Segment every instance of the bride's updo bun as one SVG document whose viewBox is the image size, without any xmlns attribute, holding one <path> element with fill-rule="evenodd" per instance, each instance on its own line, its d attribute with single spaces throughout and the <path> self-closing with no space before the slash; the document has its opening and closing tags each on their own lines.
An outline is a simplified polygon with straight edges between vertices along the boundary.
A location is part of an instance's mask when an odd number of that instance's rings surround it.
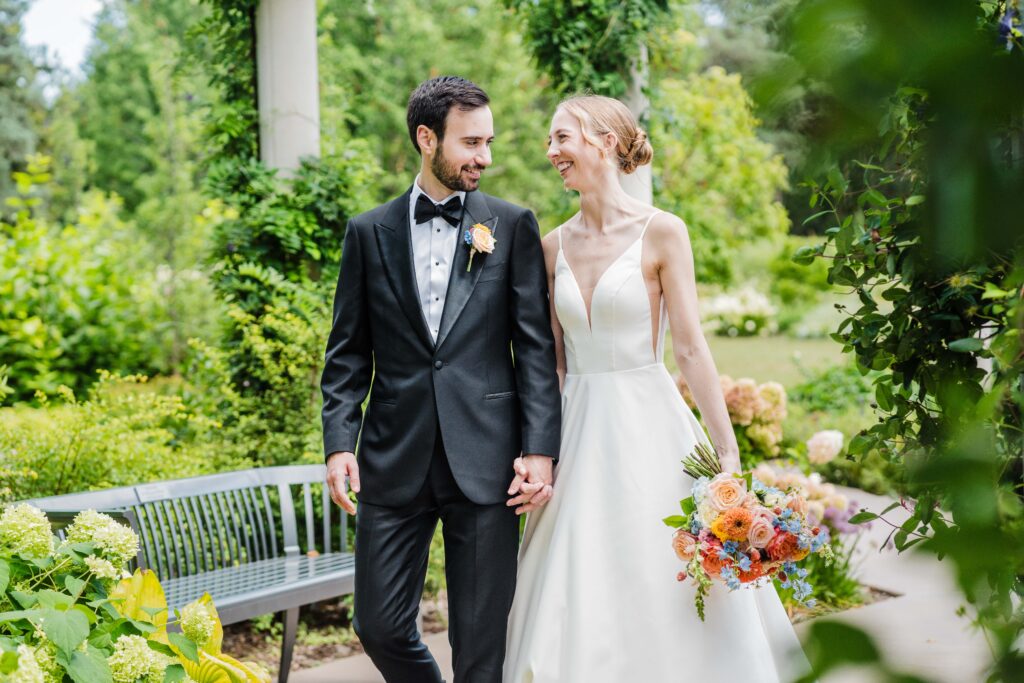
<svg viewBox="0 0 1024 683">
<path fill-rule="evenodd" d="M 559 106 L 577 118 L 581 125 L 584 139 L 589 143 L 603 149 L 601 138 L 609 133 L 614 134 L 617 140 L 615 151 L 615 159 L 610 159 L 623 174 L 633 173 L 638 167 L 650 163 L 653 156 L 653 150 L 645 131 L 639 127 L 634 116 L 622 102 L 612 98 L 595 95 L 581 95 L 564 100 Z"/>
</svg>

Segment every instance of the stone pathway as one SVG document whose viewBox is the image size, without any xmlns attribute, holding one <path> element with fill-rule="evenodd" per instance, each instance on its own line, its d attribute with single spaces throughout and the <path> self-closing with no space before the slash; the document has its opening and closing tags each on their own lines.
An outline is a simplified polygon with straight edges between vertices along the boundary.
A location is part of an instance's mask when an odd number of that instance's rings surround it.
<svg viewBox="0 0 1024 683">
<path fill-rule="evenodd" d="M 981 683 L 989 653 L 983 635 L 971 627 L 968 619 L 955 615 L 963 601 L 953 580 L 949 563 L 936 561 L 934 556 L 910 551 L 900 556 L 893 550 L 879 550 L 891 527 L 876 521 L 858 545 L 854 561 L 856 575 L 861 582 L 897 596 L 827 617 L 867 630 L 872 635 L 881 651 L 894 666 L 942 683 Z M 291 683 L 382 683 L 383 679 L 364 654 L 338 660 L 314 668 L 292 672 Z M 446 632 L 428 635 L 424 640 L 436 657 L 446 679 L 452 682 L 451 653 Z M 851 489 L 841 490 L 863 508 L 880 513 L 892 500 Z M 849 668 L 828 676 L 822 683 L 871 683 L 874 679 L 866 671 Z M 898 509 L 886 516 L 898 525 L 907 517 L 906 510 Z M 804 638 L 811 621 L 796 625 L 797 634 Z"/>
</svg>

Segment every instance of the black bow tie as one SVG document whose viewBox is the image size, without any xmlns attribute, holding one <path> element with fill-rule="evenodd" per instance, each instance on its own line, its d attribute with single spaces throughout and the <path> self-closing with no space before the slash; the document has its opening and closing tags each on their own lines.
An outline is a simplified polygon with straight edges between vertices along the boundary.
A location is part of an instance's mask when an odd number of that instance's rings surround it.
<svg viewBox="0 0 1024 683">
<path fill-rule="evenodd" d="M 438 216 L 442 218 L 454 227 L 458 227 L 461 221 L 462 202 L 460 197 L 456 195 L 443 204 L 435 204 L 426 194 L 420 194 L 415 205 L 414 215 L 416 224 L 427 222 Z"/>
</svg>

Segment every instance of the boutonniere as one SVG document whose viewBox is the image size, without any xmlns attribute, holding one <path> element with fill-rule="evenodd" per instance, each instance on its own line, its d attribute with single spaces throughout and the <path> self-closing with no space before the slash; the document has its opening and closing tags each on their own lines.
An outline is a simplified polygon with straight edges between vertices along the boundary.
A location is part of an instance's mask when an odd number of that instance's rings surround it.
<svg viewBox="0 0 1024 683">
<path fill-rule="evenodd" d="M 463 238 L 465 243 L 469 246 L 469 262 L 467 268 L 467 272 L 471 271 L 473 258 L 476 253 L 482 253 L 489 254 L 493 252 L 496 241 L 493 235 L 492 229 L 481 223 L 477 223 L 465 231 Z M 497 224 L 495 219 L 495 231 Z"/>
</svg>

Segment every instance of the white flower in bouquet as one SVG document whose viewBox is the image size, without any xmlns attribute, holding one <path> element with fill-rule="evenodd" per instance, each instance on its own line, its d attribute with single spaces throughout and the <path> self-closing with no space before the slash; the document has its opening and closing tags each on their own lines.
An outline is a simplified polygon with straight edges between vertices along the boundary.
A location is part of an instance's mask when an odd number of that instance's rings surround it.
<svg viewBox="0 0 1024 683">
<path fill-rule="evenodd" d="M 8 506 L 0 517 L 0 542 L 16 553 L 28 558 L 42 559 L 49 556 L 53 551 L 53 540 L 52 529 L 46 515 L 39 509 L 25 503 L 16 505 Z"/>
<path fill-rule="evenodd" d="M 816 433 L 806 442 L 808 453 L 808 459 L 811 463 L 819 465 L 827 463 L 837 457 L 842 450 L 844 438 L 842 432 L 835 430 L 824 430 Z"/>
<path fill-rule="evenodd" d="M 137 555 L 139 548 L 138 536 L 129 528 L 118 523 L 107 515 L 91 510 L 87 510 L 79 513 L 67 530 L 66 537 L 68 543 L 93 543 L 102 555 L 115 565 L 122 566 Z"/>
</svg>

